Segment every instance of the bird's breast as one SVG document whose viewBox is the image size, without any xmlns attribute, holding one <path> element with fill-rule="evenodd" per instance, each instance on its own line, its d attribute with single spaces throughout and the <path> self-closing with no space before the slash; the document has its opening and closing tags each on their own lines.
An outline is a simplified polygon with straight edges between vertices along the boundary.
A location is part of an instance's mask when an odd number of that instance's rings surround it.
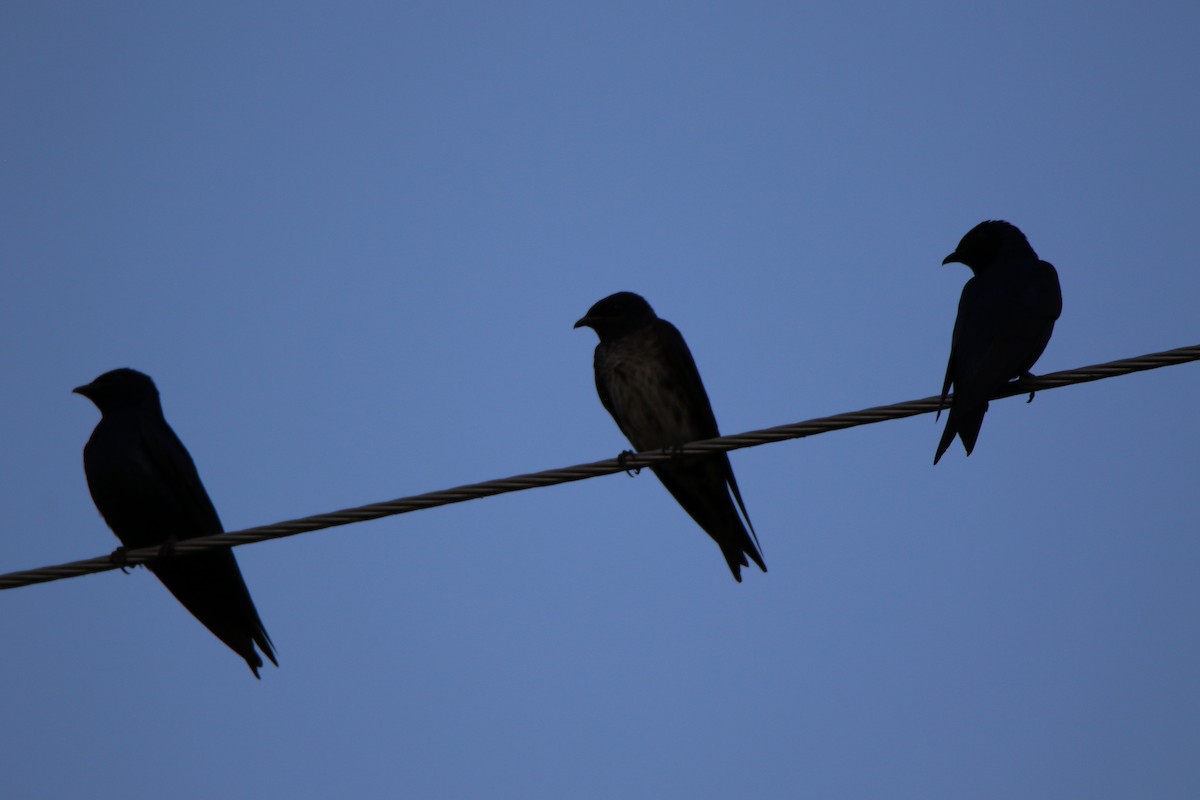
<svg viewBox="0 0 1200 800">
<path fill-rule="evenodd" d="M 605 384 L 618 423 L 637 450 L 649 450 L 682 444 L 701 437 L 691 414 L 683 386 L 677 371 L 649 344 L 635 340 L 622 347 L 610 347 L 597 360 L 597 372 Z"/>
</svg>

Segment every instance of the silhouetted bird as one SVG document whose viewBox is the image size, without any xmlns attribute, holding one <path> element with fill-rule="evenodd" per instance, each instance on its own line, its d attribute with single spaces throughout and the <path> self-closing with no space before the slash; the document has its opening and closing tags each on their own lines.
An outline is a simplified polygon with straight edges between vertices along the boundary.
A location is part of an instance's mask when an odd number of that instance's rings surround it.
<svg viewBox="0 0 1200 800">
<path fill-rule="evenodd" d="M 595 381 L 600 400 L 637 451 L 674 447 L 696 440 L 710 439 L 721 435 L 694 360 L 682 336 L 672 324 L 658 317 L 646 301 L 637 294 L 622 291 L 599 301 L 573 327 L 593 327 L 600 339 L 594 355 Z M 746 554 L 765 572 L 763 559 L 731 500 L 731 492 L 748 526 L 750 523 L 727 453 L 685 456 L 651 467 L 657 476 L 684 509 L 718 544 L 736 580 L 741 581 L 740 567 L 748 565 Z"/>
<path fill-rule="evenodd" d="M 105 521 L 127 549 L 144 548 L 223 532 L 222 524 L 203 486 L 190 455 L 164 419 L 156 386 L 148 376 L 131 369 L 116 369 L 73 391 L 91 400 L 103 414 L 84 449 L 84 467 L 91 496 Z M 149 567 L 184 607 L 247 663 L 257 678 L 263 662 L 255 650 L 255 645 L 278 667 L 272 644 L 256 610 L 233 554 L 228 548 L 192 554 L 170 555 Z"/>
<path fill-rule="evenodd" d="M 1051 264 L 1041 261 L 1020 230 L 1005 221 L 984 221 L 967 233 L 954 251 L 942 263 L 961 262 L 975 274 L 963 287 L 941 399 L 943 405 L 953 383 L 953 399 L 947 422 L 933 461 L 936 465 L 957 433 L 968 455 L 973 451 L 991 396 L 1011 380 L 1026 377 L 1046 347 L 1063 306 L 1057 273 Z"/>
</svg>

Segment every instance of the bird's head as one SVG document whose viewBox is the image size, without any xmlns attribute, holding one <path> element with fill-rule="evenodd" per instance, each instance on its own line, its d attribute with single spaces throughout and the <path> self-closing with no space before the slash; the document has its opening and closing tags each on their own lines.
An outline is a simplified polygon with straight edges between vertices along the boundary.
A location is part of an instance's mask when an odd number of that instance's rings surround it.
<svg viewBox="0 0 1200 800">
<path fill-rule="evenodd" d="M 574 324 L 574 328 L 589 327 L 594 329 L 602 342 L 610 341 L 636 330 L 656 318 L 655 312 L 643 297 L 631 292 L 619 292 L 603 299 L 594 304 L 585 315 Z"/>
<path fill-rule="evenodd" d="M 1021 231 L 1016 226 L 1004 221 L 990 220 L 982 222 L 973 228 L 963 237 L 955 250 L 942 261 L 943 265 L 956 262 L 965 264 L 977 275 L 995 262 L 1008 257 L 1037 258 L 1036 254 Z"/>
<path fill-rule="evenodd" d="M 89 399 L 98 407 L 102 414 L 112 411 L 147 406 L 158 407 L 159 401 L 158 392 L 151 378 L 143 373 L 129 368 L 121 368 L 104 373 L 88 384 L 77 387 L 71 391 Z"/>
</svg>

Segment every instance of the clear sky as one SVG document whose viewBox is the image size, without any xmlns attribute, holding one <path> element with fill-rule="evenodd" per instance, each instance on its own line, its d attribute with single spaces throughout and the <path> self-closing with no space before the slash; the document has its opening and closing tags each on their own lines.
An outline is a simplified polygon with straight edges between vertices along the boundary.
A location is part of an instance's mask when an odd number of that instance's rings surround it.
<svg viewBox="0 0 1200 800">
<path fill-rule="evenodd" d="M 595 300 L 620 289 L 640 292 L 687 337 L 726 434 L 937 393 L 966 267 L 939 264 L 968 229 L 987 217 L 1013 221 L 1061 275 L 1066 308 L 1036 373 L 1199 343 L 1196 235 L 1200 192 L 1197 3 L 68 3 L 8 1 L 0 12 L 0 363 L 5 371 L 0 496 L 6 515 L 0 571 L 105 554 L 117 544 L 89 500 L 80 454 L 99 414 L 69 389 L 121 365 L 149 372 L 228 529 L 615 455 L 627 445 L 594 394 L 591 332 L 570 327 Z M 7 797 L 511 797 L 1166 798 L 1200 793 L 1200 502 L 1197 491 L 1199 365 L 1187 365 L 994 403 L 970 459 L 958 444 L 933 468 L 938 429 L 930 415 L 739 452 L 731 457 L 771 572 L 734 583 L 718 551 L 650 474 L 611 476 L 237 549 L 236 555 L 283 664 L 258 680 L 142 569 L 0 592 L 0 785 Z"/>
</svg>

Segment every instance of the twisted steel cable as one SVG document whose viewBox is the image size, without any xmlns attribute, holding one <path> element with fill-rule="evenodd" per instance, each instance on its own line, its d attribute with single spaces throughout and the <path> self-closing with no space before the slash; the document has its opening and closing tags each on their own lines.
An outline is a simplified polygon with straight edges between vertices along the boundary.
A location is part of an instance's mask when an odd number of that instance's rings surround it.
<svg viewBox="0 0 1200 800">
<path fill-rule="evenodd" d="M 570 482 L 649 466 L 686 454 L 728 451 L 933 412 L 942 405 L 937 395 L 924 398 L 691 443 L 667 450 L 651 451 L 572 466 L 487 481 L 242 530 L 179 541 L 170 548 L 171 557 L 212 549 L 243 545 L 496 495 Z M 1050 374 L 1009 384 L 989 399 L 995 399 L 1098 380 L 1200 360 L 1200 344 Z M 165 555 L 161 546 L 126 551 L 120 560 L 108 555 L 52 566 L 0 575 L 0 591 L 156 561 Z"/>
</svg>

